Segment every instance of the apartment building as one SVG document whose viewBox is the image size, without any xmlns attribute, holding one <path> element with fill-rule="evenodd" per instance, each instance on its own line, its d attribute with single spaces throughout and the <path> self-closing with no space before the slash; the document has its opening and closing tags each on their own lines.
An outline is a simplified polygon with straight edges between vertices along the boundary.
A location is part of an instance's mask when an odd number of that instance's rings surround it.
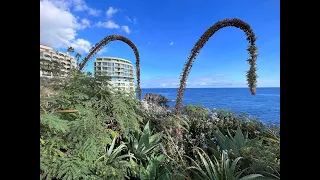
<svg viewBox="0 0 320 180">
<path fill-rule="evenodd" d="M 94 74 L 96 75 L 103 76 L 107 76 L 111 78 L 110 84 L 117 90 L 124 90 L 128 92 L 136 91 L 135 90 L 135 86 L 134 81 L 135 77 L 134 68 L 130 61 L 121 58 L 111 57 L 98 57 L 95 59 L 94 66 Z"/>
<path fill-rule="evenodd" d="M 54 77 L 66 77 L 68 72 L 73 68 L 77 68 L 77 63 L 74 58 L 74 57 L 70 55 L 67 53 L 59 52 L 48 46 L 42 45 L 40 43 L 40 76 L 43 77 L 47 77 L 51 78 Z"/>
</svg>

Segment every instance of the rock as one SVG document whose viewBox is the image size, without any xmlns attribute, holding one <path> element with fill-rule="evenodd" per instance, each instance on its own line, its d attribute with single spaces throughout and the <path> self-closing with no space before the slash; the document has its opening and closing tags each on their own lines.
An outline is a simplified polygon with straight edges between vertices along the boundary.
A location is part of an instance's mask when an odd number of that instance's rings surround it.
<svg viewBox="0 0 320 180">
<path fill-rule="evenodd" d="M 148 113 L 152 113 L 155 114 L 171 112 L 170 109 L 169 105 L 165 104 L 168 102 L 170 102 L 172 101 L 168 99 L 161 95 L 157 94 L 148 93 L 144 96 L 144 100 L 141 101 L 142 105 L 142 106 Z"/>
<path fill-rule="evenodd" d="M 161 95 L 157 94 L 147 93 L 144 97 L 144 101 L 149 102 L 147 103 L 152 103 L 158 105 L 165 105 L 166 102 L 170 102 L 172 101 L 168 99 Z"/>
<path fill-rule="evenodd" d="M 145 109 L 147 112 L 160 113 L 164 111 L 166 110 L 162 107 L 156 104 L 147 102 L 148 101 L 142 100 L 141 102 L 143 109 Z"/>
</svg>

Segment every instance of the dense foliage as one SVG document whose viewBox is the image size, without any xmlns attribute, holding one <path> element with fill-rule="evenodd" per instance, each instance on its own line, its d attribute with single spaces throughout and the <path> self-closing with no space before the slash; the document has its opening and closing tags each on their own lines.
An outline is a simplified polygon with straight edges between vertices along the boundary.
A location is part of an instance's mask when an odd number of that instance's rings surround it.
<svg viewBox="0 0 320 180">
<path fill-rule="evenodd" d="M 279 127 L 267 126 L 260 122 L 244 115 L 236 115 L 229 111 L 210 110 L 199 106 L 188 105 L 183 108 L 181 116 L 177 116 L 170 111 L 165 110 L 159 111 L 152 108 L 147 109 L 136 99 L 134 94 L 121 93 L 110 89 L 106 78 L 93 76 L 77 72 L 73 72 L 68 78 L 53 81 L 47 84 L 40 85 L 40 179 L 44 180 L 59 179 L 65 180 L 70 179 L 112 179 L 121 180 L 125 179 L 140 180 L 212 179 L 216 180 L 233 179 L 280 179 L 280 134 Z"/>
</svg>

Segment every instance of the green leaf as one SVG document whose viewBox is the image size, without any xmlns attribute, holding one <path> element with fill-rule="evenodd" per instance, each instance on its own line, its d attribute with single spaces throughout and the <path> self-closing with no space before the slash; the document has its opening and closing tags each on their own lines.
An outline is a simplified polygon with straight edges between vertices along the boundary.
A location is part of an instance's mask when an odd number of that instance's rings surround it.
<svg viewBox="0 0 320 180">
<path fill-rule="evenodd" d="M 242 159 L 242 157 L 239 157 L 235 159 L 232 163 L 230 169 L 230 174 L 234 175 L 236 167 L 237 164 L 240 159 Z"/>
<path fill-rule="evenodd" d="M 252 174 L 245 176 L 239 179 L 240 180 L 250 180 L 255 179 L 259 177 L 264 177 L 262 175 L 258 174 Z"/>
<path fill-rule="evenodd" d="M 68 121 L 60 119 L 58 116 L 51 114 L 40 114 L 40 122 L 42 125 L 47 127 L 52 131 L 58 132 L 65 133 L 69 131 L 69 125 Z"/>
<path fill-rule="evenodd" d="M 116 137 L 114 137 L 109 149 L 108 148 L 107 155 L 110 156 L 112 152 L 115 145 Z"/>
<path fill-rule="evenodd" d="M 234 139 L 234 140 L 238 147 L 242 147 L 244 145 L 245 141 L 244 135 L 243 134 L 239 126 L 238 126 Z"/>
</svg>

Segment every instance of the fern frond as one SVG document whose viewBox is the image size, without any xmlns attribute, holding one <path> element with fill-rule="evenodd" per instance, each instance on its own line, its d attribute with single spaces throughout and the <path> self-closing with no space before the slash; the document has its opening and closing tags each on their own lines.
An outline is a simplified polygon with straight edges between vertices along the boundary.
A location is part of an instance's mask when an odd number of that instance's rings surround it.
<svg viewBox="0 0 320 180">
<path fill-rule="evenodd" d="M 45 127 L 49 128 L 52 132 L 58 132 L 65 133 L 69 131 L 69 122 L 61 119 L 57 116 L 52 114 L 40 114 L 40 124 L 44 126 Z"/>
</svg>

